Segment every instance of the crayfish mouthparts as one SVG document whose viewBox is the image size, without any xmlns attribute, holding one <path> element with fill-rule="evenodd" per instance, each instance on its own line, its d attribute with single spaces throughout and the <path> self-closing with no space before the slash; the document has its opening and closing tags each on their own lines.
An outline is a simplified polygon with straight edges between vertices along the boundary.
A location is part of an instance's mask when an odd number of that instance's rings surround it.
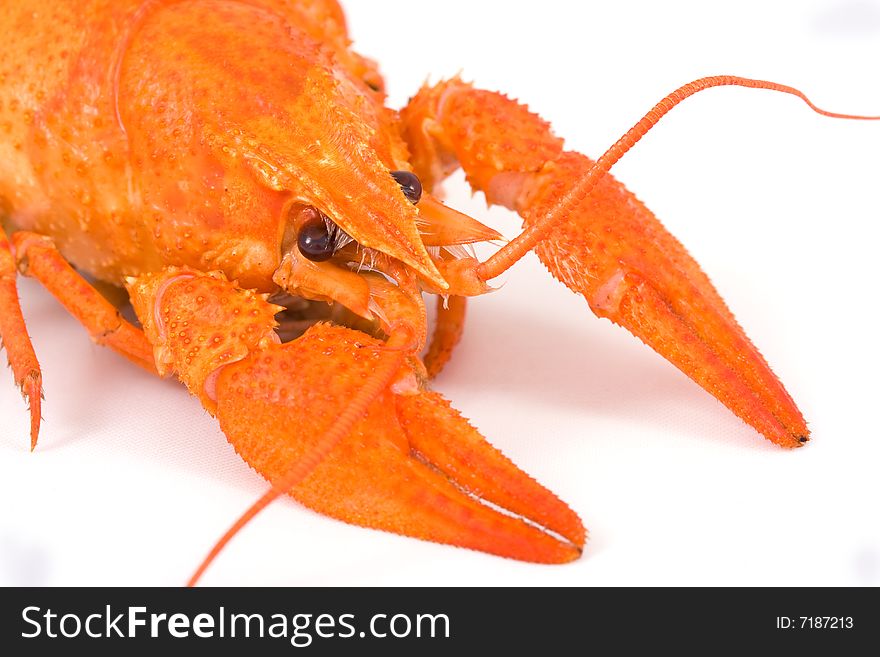
<svg viewBox="0 0 880 657">
<path fill-rule="evenodd" d="M 442 295 L 446 298 L 480 295 L 490 290 L 489 286 L 472 276 L 477 261 L 471 246 L 479 242 L 498 242 L 504 238 L 497 231 L 464 214 L 446 206 L 422 188 L 417 176 L 409 171 L 394 171 L 392 176 L 414 208 L 421 246 L 444 281 L 444 287 L 438 286 L 405 263 L 380 249 L 365 246 L 316 206 L 300 202 L 292 204 L 287 211 L 281 248 L 281 262 L 272 279 L 281 291 L 273 299 L 297 300 L 282 313 L 282 340 L 295 338 L 317 321 L 329 321 L 365 332 L 374 337 L 387 337 L 395 323 L 403 321 L 419 335 L 420 347 L 426 342 L 423 291 Z M 329 304 L 329 309 L 314 304 Z"/>
</svg>

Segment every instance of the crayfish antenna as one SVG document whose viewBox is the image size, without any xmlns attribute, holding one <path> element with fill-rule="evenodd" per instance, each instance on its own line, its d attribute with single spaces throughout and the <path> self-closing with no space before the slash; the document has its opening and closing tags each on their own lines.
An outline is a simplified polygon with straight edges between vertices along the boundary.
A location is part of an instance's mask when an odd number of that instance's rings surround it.
<svg viewBox="0 0 880 657">
<path fill-rule="evenodd" d="M 572 210 L 584 201 L 600 181 L 620 159 L 670 111 L 687 98 L 707 89 L 724 86 L 736 86 L 775 91 L 792 95 L 800 99 L 815 112 L 825 117 L 854 120 L 880 120 L 880 116 L 871 116 L 831 112 L 818 107 L 802 91 L 790 86 L 768 81 L 724 75 L 701 78 L 681 86 L 661 100 L 595 162 L 593 166 L 542 218 L 538 219 L 525 228 L 522 233 L 477 267 L 476 273 L 480 279 L 487 281 L 500 275 L 528 253 L 549 234 L 554 227 L 566 221 Z"/>
<path fill-rule="evenodd" d="M 216 543 L 187 583 L 188 588 L 195 586 L 206 570 L 235 535 L 261 511 L 278 498 L 286 494 L 295 486 L 309 475 L 350 432 L 357 421 L 361 418 L 375 399 L 386 390 L 398 373 L 408 352 L 403 349 L 412 339 L 408 331 L 402 330 L 390 336 L 383 351 L 388 353 L 377 367 L 373 376 L 365 382 L 339 417 L 312 450 L 301 460 L 297 462 L 279 479 L 274 482 L 271 488 L 248 509 Z"/>
</svg>

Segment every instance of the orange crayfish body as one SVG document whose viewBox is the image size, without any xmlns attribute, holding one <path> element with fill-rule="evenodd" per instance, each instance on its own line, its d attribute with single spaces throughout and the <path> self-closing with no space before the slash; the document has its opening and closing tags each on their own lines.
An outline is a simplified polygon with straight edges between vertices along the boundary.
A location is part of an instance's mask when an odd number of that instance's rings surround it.
<svg viewBox="0 0 880 657">
<path fill-rule="evenodd" d="M 0 194 L 14 229 L 50 235 L 65 258 L 80 270 L 111 283 L 168 265 L 188 265 L 204 270 L 221 270 L 244 286 L 269 291 L 278 266 L 290 207 L 296 203 L 315 204 L 339 217 L 352 217 L 344 228 L 357 234 L 355 221 L 380 227 L 396 214 L 412 212 L 389 178 L 384 187 L 372 181 L 378 172 L 406 167 L 407 149 L 395 128 L 396 115 L 382 106 L 383 96 L 367 85 L 379 77 L 370 63 L 348 52 L 342 15 L 326 2 L 198 0 L 194 2 L 97 0 L 85 3 L 9 3 L 0 10 L 0 23 L 12 40 L 4 45 L 0 89 L 0 118 L 6 130 L 0 146 Z M 360 243 L 378 241 L 375 231 L 365 228 Z M 401 250 L 417 248 L 401 237 Z"/>
<path fill-rule="evenodd" d="M 351 50 L 341 9 L 334 0 L 22 0 L 0 6 L 0 330 L 16 382 L 30 403 L 32 449 L 39 434 L 42 373 L 22 318 L 15 277 L 35 277 L 84 325 L 94 339 L 152 373 L 176 375 L 214 417 L 238 453 L 271 483 L 271 489 L 221 538 L 193 582 L 234 533 L 272 500 L 285 493 L 320 512 L 347 522 L 533 562 L 562 563 L 579 557 L 587 535 L 575 512 L 503 456 L 429 386 L 462 335 L 467 298 L 487 292 L 491 280 L 533 249 L 554 277 L 582 296 L 595 313 L 627 328 L 772 442 L 791 449 L 807 442 L 810 433 L 798 408 L 695 261 L 651 212 L 608 171 L 665 113 L 694 93 L 722 84 L 768 89 L 806 98 L 790 86 L 729 76 L 702 78 L 671 93 L 597 161 L 567 150 L 545 121 L 508 97 L 452 79 L 423 89 L 400 112 L 386 107 L 382 80 L 374 64 Z M 439 202 L 435 187 L 460 166 L 474 190 L 521 215 L 525 230 L 483 263 L 467 245 L 500 240 L 499 232 Z M 440 295 L 436 327 L 429 339 L 424 292 Z M 130 302 L 137 321 L 128 321 L 119 306 Z M 108 285 L 118 288 L 114 304 L 106 298 Z"/>
</svg>

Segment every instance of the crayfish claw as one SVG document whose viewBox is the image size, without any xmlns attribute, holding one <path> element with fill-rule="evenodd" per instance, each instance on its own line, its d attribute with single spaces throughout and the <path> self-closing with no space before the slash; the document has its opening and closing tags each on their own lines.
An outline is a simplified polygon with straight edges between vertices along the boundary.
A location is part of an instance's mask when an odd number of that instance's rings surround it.
<svg viewBox="0 0 880 657">
<path fill-rule="evenodd" d="M 578 153 L 563 150 L 562 141 L 553 135 L 548 124 L 523 106 L 501 95 L 476 89 L 456 79 L 421 90 L 402 114 L 413 164 L 426 186 L 433 186 L 461 165 L 472 187 L 485 193 L 488 203 L 503 205 L 520 213 L 525 231 L 485 262 L 452 261 L 461 271 L 448 272 L 440 267 L 452 293 L 471 295 L 487 291 L 478 287 L 507 269 L 532 249 L 554 277 L 585 298 L 595 313 L 627 328 L 771 441 L 785 447 L 800 447 L 808 440 L 809 430 L 795 403 L 738 323 L 698 264 L 651 212 L 607 171 L 647 129 L 680 100 L 706 87 L 732 85 L 778 90 L 806 99 L 795 89 L 767 82 L 723 76 L 696 81 L 659 105 L 596 162 Z"/>
<path fill-rule="evenodd" d="M 536 482 L 485 441 L 440 395 L 424 390 L 425 372 L 415 355 L 424 343 L 424 325 L 407 320 L 419 314 L 405 291 L 376 276 L 367 279 L 377 307 L 398 320 L 384 326 L 387 342 L 357 330 L 318 322 L 297 339 L 283 344 L 270 339 L 279 307 L 229 281 L 221 274 L 174 267 L 127 282 L 132 301 L 163 368 L 174 371 L 212 414 L 239 455 L 272 484 L 272 488 L 216 545 L 197 576 L 254 514 L 278 496 L 287 493 L 311 509 L 349 523 L 532 562 L 561 563 L 579 558 L 586 534 L 578 516 L 548 490 Z"/>
<path fill-rule="evenodd" d="M 532 562 L 561 563 L 578 558 L 586 535 L 578 517 L 551 493 L 521 471 L 487 443 L 437 394 L 424 392 L 399 396 L 392 385 L 379 394 L 345 437 L 288 493 L 312 510 L 350 523 Z M 382 343 L 354 330 L 318 323 L 295 342 L 272 346 L 223 369 L 217 381 L 217 419 L 236 451 L 256 470 L 276 486 L 287 477 L 294 464 L 310 457 L 347 407 L 383 355 Z M 482 502 L 478 496 L 519 516 L 504 513 Z M 405 364 L 400 374 L 405 377 L 412 365 Z"/>
<path fill-rule="evenodd" d="M 621 325 L 685 373 L 748 424 L 776 444 L 786 447 L 802 447 L 810 433 L 801 413 L 758 349 L 754 346 L 704 272 L 684 248 L 633 194 L 610 175 L 600 181 L 586 202 L 572 213 L 572 218 L 536 247 L 536 254 L 554 276 L 586 299 L 595 314 Z M 577 153 L 565 153 L 542 182 L 525 214 L 526 225 L 543 215 L 572 184 L 589 170 L 593 161 Z"/>
<path fill-rule="evenodd" d="M 470 494 L 522 517 L 563 537 L 580 551 L 586 540 L 586 531 L 579 517 L 563 502 L 517 467 L 499 451 L 488 443 L 439 393 L 423 392 L 417 395 L 397 397 L 396 402 L 398 417 L 407 434 L 412 451 L 446 476 L 456 486 Z"/>
</svg>

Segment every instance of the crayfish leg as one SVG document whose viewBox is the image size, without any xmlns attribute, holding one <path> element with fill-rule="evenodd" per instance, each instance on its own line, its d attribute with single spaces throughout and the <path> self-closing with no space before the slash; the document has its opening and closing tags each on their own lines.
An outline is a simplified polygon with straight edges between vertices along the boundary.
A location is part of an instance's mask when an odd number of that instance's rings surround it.
<svg viewBox="0 0 880 657">
<path fill-rule="evenodd" d="M 91 284 L 78 273 L 64 258 L 50 238 L 20 230 L 11 237 L 16 250 L 16 261 L 20 272 L 39 281 L 68 311 L 88 332 L 95 343 L 109 348 L 150 373 L 156 374 L 152 348 L 143 331 L 124 319 L 117 308 L 112 304 Z"/>
<path fill-rule="evenodd" d="M 429 378 L 434 379 L 440 373 L 451 358 L 454 350 L 463 335 L 467 303 L 466 297 L 452 295 L 448 296 L 439 295 L 437 299 L 436 312 L 436 324 L 424 358 L 424 364 Z"/>
<path fill-rule="evenodd" d="M 0 228 L 0 326 L 0 337 L 5 345 L 15 378 L 30 406 L 31 418 L 31 449 L 35 448 L 38 440 L 42 394 L 42 374 L 22 317 L 15 282 L 16 273 L 35 278 L 81 323 L 96 343 L 109 347 L 135 364 L 152 373 L 156 373 L 151 346 L 142 331 L 122 318 L 117 308 L 108 301 L 65 260 L 50 238 L 34 233 L 20 231 L 13 234 L 11 242 Z"/>
<path fill-rule="evenodd" d="M 38 441 L 41 418 L 42 380 L 41 369 L 28 334 L 22 313 L 16 283 L 17 271 L 11 245 L 5 231 L 0 226 L 0 341 L 6 350 L 9 364 L 12 369 L 14 378 L 30 408 L 31 422 L 31 450 L 35 448 Z"/>
</svg>

